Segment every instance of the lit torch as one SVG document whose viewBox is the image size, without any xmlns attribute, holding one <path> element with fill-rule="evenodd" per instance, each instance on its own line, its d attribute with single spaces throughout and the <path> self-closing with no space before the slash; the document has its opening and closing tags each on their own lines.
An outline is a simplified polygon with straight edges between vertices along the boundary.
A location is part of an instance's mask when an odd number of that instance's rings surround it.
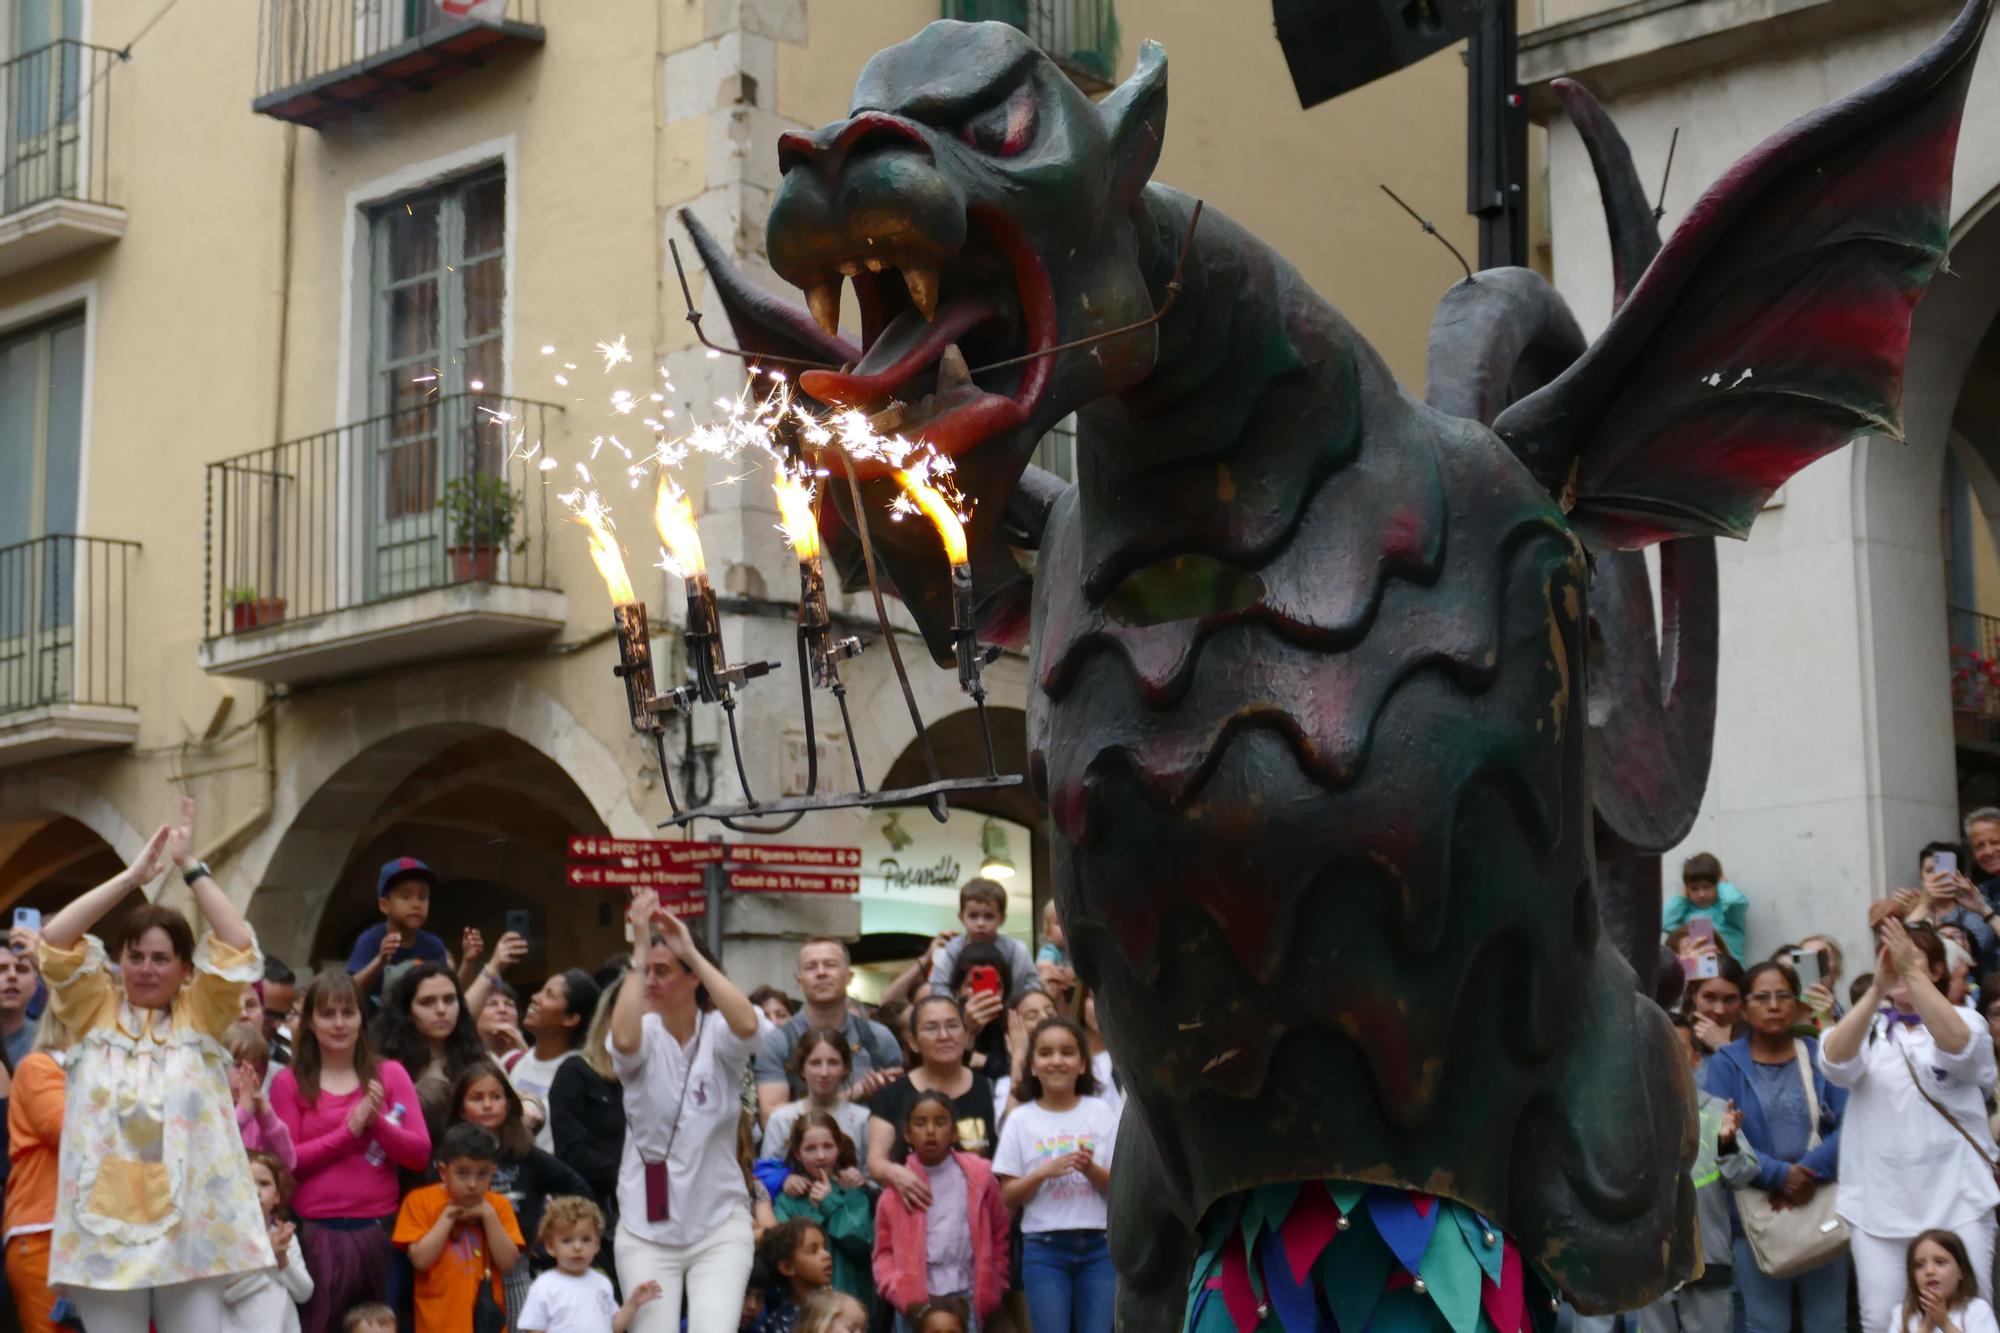
<svg viewBox="0 0 2000 1333">
<path fill-rule="evenodd" d="M 913 509 L 923 515 L 938 532 L 950 564 L 952 591 L 952 620 L 960 687 L 982 702 L 985 694 L 979 673 L 985 661 L 977 641 L 973 589 L 964 519 L 949 497 L 935 482 L 941 461 L 929 454 L 918 457 L 912 466 L 895 470 L 895 478 L 903 494 L 898 503 L 903 512 Z"/>
<path fill-rule="evenodd" d="M 707 571 L 690 496 L 663 471 L 659 483 L 654 512 L 655 525 L 665 549 L 665 566 L 683 580 L 688 605 L 684 635 L 695 680 L 704 701 L 717 702 L 725 696 L 723 674 L 728 668 L 722 643 L 716 599 Z"/>
<path fill-rule="evenodd" d="M 775 466 L 772 484 L 780 515 L 780 527 L 784 531 L 798 561 L 801 587 L 798 625 L 810 651 L 812 684 L 841 693 L 844 689 L 838 673 L 838 660 L 858 654 L 861 646 L 857 637 L 834 640 L 812 487 L 781 460 Z"/>
<path fill-rule="evenodd" d="M 600 496 L 593 491 L 563 497 L 587 531 L 591 558 L 605 583 L 614 607 L 614 625 L 619 647 L 620 665 L 613 670 L 625 683 L 632 725 L 640 734 L 659 735 L 665 726 L 656 705 L 656 692 L 645 607 L 633 590 L 608 514 Z"/>
</svg>

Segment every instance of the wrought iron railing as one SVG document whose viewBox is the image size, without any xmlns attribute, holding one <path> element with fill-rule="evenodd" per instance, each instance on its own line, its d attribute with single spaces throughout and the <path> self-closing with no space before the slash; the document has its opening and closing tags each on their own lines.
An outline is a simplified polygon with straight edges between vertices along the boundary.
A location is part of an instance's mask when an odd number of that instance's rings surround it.
<svg viewBox="0 0 2000 1333">
<path fill-rule="evenodd" d="M 58 198 L 105 204 L 113 202 L 107 189 L 112 68 L 123 59 L 117 51 L 66 38 L 0 62 L 0 204 L 0 214 L 10 214 Z"/>
<path fill-rule="evenodd" d="M 1951 693 L 1955 731 L 1959 738 L 1985 744 L 2000 744 L 2000 618 L 1964 608 L 1950 607 L 1948 613 L 1950 647 Z"/>
<path fill-rule="evenodd" d="M 1110 88 L 1116 77 L 1119 53 L 1119 30 L 1113 0 L 943 0 L 942 17 L 970 21 L 993 20 L 1008 23 L 1022 30 L 1088 93 Z"/>
<path fill-rule="evenodd" d="M 205 487 L 206 572 L 203 617 L 204 639 L 270 627 L 458 583 L 492 583 L 541 588 L 553 587 L 549 565 L 549 506 L 540 463 L 564 410 L 560 406 L 484 393 L 443 395 L 421 405 L 208 464 Z"/>
<path fill-rule="evenodd" d="M 140 545 L 132 542 L 62 534 L 46 536 L 0 548 L 0 714 L 62 704 L 130 707 L 128 648 L 129 583 Z"/>
<path fill-rule="evenodd" d="M 470 22 L 540 25 L 540 0 L 266 0 L 260 27 L 260 65 L 256 93 L 259 98 L 304 84 L 382 55 L 444 29 Z"/>
</svg>

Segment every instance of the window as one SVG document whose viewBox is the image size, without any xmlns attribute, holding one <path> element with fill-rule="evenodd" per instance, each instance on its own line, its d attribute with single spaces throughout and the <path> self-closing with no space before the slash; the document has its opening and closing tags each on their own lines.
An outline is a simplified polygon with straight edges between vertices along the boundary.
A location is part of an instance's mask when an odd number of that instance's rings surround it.
<svg viewBox="0 0 2000 1333">
<path fill-rule="evenodd" d="M 5 63 L 0 65 L 0 144 L 4 144 L 4 188 L 0 188 L 0 211 L 12 212 L 49 198 L 76 194 L 78 107 L 83 93 L 81 56 L 82 0 L 13 0 L 11 14 L 6 14 L 7 0 L 0 0 L 0 15 L 4 15 Z"/>
<path fill-rule="evenodd" d="M 75 532 L 78 517 L 85 320 L 80 312 L 22 332 L 0 336 L 0 476 L 20 484 L 0 485 L 0 712 L 59 696 L 57 684 L 68 679 L 76 587 L 76 542 L 39 539 Z"/>
<path fill-rule="evenodd" d="M 72 532 L 76 528 L 81 434 L 84 316 L 79 312 L 17 334 L 0 335 L 0 475 L 11 483 L 0 487 L 0 548 L 49 534 Z"/>
<path fill-rule="evenodd" d="M 371 357 L 372 426 L 367 435 L 372 534 L 371 595 L 389 596 L 442 582 L 445 536 L 437 504 L 456 478 L 500 472 L 497 433 L 479 430 L 481 395 L 499 395 L 504 373 L 503 315 L 505 300 L 505 174 L 490 171 L 377 207 L 372 218 L 373 283 Z"/>
</svg>

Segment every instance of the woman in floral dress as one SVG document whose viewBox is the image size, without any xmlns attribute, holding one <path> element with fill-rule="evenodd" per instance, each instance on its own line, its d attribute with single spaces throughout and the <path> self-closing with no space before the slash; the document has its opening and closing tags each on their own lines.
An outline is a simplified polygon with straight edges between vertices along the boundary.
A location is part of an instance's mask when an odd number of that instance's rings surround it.
<svg viewBox="0 0 2000 1333">
<path fill-rule="evenodd" d="M 262 975 L 263 961 L 251 929 L 194 854 L 194 803 L 183 798 L 179 823 L 156 831 L 132 866 L 68 904 L 45 925 L 40 955 L 53 1013 L 72 1038 L 49 1280 L 64 1289 L 93 1333 L 180 1333 L 210 1333 L 220 1323 L 227 1280 L 274 1264 L 224 1073 L 232 1062 L 218 1039 L 238 1014 L 240 991 Z M 164 853 L 179 867 L 211 929 L 197 947 L 189 923 L 178 912 L 149 903 L 120 922 L 118 972 L 114 978 L 102 941 L 86 932 L 133 889 L 149 883 L 162 869 Z"/>
</svg>

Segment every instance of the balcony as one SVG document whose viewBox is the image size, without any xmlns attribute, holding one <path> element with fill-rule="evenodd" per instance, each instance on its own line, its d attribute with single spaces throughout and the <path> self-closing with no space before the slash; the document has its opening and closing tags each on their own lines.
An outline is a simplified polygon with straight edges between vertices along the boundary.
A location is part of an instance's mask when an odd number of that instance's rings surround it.
<svg viewBox="0 0 2000 1333">
<path fill-rule="evenodd" d="M 112 202 L 108 186 L 109 131 L 113 68 L 123 60 L 119 52 L 72 40 L 61 40 L 0 63 L 0 227 L 0 277 L 117 240 L 126 230 L 126 212 Z"/>
<path fill-rule="evenodd" d="M 128 590 L 132 568 L 141 549 L 137 543 L 68 535 L 52 535 L 0 548 L 0 766 L 10 766 L 98 749 L 130 746 L 138 735 L 138 714 L 130 699 L 128 665 Z"/>
<path fill-rule="evenodd" d="M 205 582 L 200 665 L 211 674 L 293 684 L 372 673 L 429 660 L 530 645 L 556 634 L 567 618 L 566 601 L 550 577 L 550 509 L 538 462 L 524 456 L 539 443 L 553 448 L 563 409 L 555 405 L 471 393 L 441 396 L 415 407 L 207 465 L 205 487 Z"/>
<path fill-rule="evenodd" d="M 425 91 L 518 50 L 538 49 L 546 39 L 540 23 L 540 0 L 265 0 L 259 35 L 260 66 L 254 112 L 316 128 L 383 105 L 409 93 Z"/>
<path fill-rule="evenodd" d="M 988 20 L 1004 22 L 1023 30 L 1086 94 L 1094 96 L 1108 90 L 1115 82 L 1119 51 L 1119 29 L 1112 0 L 943 0 L 941 17 L 971 22 Z"/>
</svg>

